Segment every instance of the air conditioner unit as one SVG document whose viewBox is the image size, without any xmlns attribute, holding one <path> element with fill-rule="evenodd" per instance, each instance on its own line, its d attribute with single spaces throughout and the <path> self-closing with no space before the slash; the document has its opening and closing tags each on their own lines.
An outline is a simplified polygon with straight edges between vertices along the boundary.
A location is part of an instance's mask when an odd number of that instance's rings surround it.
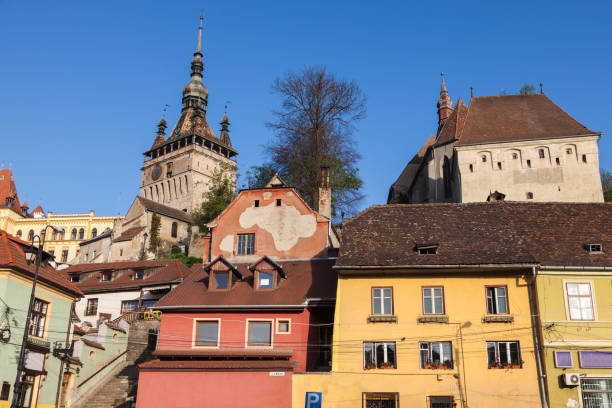
<svg viewBox="0 0 612 408">
<path fill-rule="evenodd" d="M 580 374 L 578 373 L 565 373 L 564 375 L 563 373 L 564 384 L 567 386 L 576 386 L 580 385 Z"/>
</svg>

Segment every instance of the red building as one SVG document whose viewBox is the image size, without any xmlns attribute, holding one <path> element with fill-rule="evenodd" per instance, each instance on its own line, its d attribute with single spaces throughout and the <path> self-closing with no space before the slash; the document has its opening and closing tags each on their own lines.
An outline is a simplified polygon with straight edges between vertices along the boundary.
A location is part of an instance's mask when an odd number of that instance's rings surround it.
<svg viewBox="0 0 612 408">
<path fill-rule="evenodd" d="M 156 307 L 163 312 L 157 347 L 154 353 L 157 359 L 140 365 L 137 407 L 163 406 L 182 407 L 212 406 L 217 407 L 291 407 L 292 373 L 313 370 L 330 370 L 332 329 L 337 277 L 333 269 L 336 239 L 328 218 L 309 208 L 294 189 L 286 186 L 277 176 L 265 188 L 242 191 L 221 215 L 211 223 L 212 239 L 208 247 L 213 261 L 197 268 L 183 282 L 157 303 Z"/>
</svg>

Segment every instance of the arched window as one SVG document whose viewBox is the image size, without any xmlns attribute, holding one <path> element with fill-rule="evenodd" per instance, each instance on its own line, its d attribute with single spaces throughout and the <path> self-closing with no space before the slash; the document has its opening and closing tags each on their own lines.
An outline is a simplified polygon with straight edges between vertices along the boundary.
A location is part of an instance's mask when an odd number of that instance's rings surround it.
<svg viewBox="0 0 612 408">
<path fill-rule="evenodd" d="M 22 237 L 22 230 L 18 230 L 16 234 L 17 237 L 20 238 Z"/>
<path fill-rule="evenodd" d="M 57 240 L 57 234 L 58 234 L 56 230 L 53 230 L 51 239 L 53 240 Z"/>
<path fill-rule="evenodd" d="M 29 230 L 28 236 L 28 240 L 31 241 L 33 240 L 34 236 L 34 230 L 30 229 L 32 230 Z"/>
<path fill-rule="evenodd" d="M 83 228 L 80 228 L 79 233 L 79 238 L 80 240 L 84 239 L 84 235 L 85 233 Z"/>
<path fill-rule="evenodd" d="M 174 222 L 172 223 L 171 232 L 171 236 L 175 238 L 177 237 L 178 222 Z"/>
<path fill-rule="evenodd" d="M 91 237 L 94 238 L 97 236 L 97 229 L 95 228 L 92 229 Z"/>
<path fill-rule="evenodd" d="M 71 232 L 71 239 L 74 240 L 77 238 L 77 232 L 76 228 L 73 228 Z"/>
</svg>

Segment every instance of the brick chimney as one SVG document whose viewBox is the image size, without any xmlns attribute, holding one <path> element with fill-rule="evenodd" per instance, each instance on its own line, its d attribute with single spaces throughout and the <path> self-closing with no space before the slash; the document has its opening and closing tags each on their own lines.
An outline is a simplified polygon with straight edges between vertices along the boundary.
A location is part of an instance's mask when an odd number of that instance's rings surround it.
<svg viewBox="0 0 612 408">
<path fill-rule="evenodd" d="M 332 199 L 330 182 L 330 167 L 321 167 L 321 181 L 319 189 L 319 193 L 318 210 L 319 214 L 331 219 L 331 203 Z"/>
</svg>

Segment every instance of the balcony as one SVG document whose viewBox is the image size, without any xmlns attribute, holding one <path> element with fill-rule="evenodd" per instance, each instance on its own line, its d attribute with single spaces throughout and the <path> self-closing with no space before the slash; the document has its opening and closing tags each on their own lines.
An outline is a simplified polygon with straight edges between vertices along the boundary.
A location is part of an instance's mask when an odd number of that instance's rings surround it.
<svg viewBox="0 0 612 408">
<path fill-rule="evenodd" d="M 27 340 L 27 348 L 45 353 L 46 353 L 50 352 L 51 346 L 50 342 L 40 339 L 29 336 Z"/>
</svg>

